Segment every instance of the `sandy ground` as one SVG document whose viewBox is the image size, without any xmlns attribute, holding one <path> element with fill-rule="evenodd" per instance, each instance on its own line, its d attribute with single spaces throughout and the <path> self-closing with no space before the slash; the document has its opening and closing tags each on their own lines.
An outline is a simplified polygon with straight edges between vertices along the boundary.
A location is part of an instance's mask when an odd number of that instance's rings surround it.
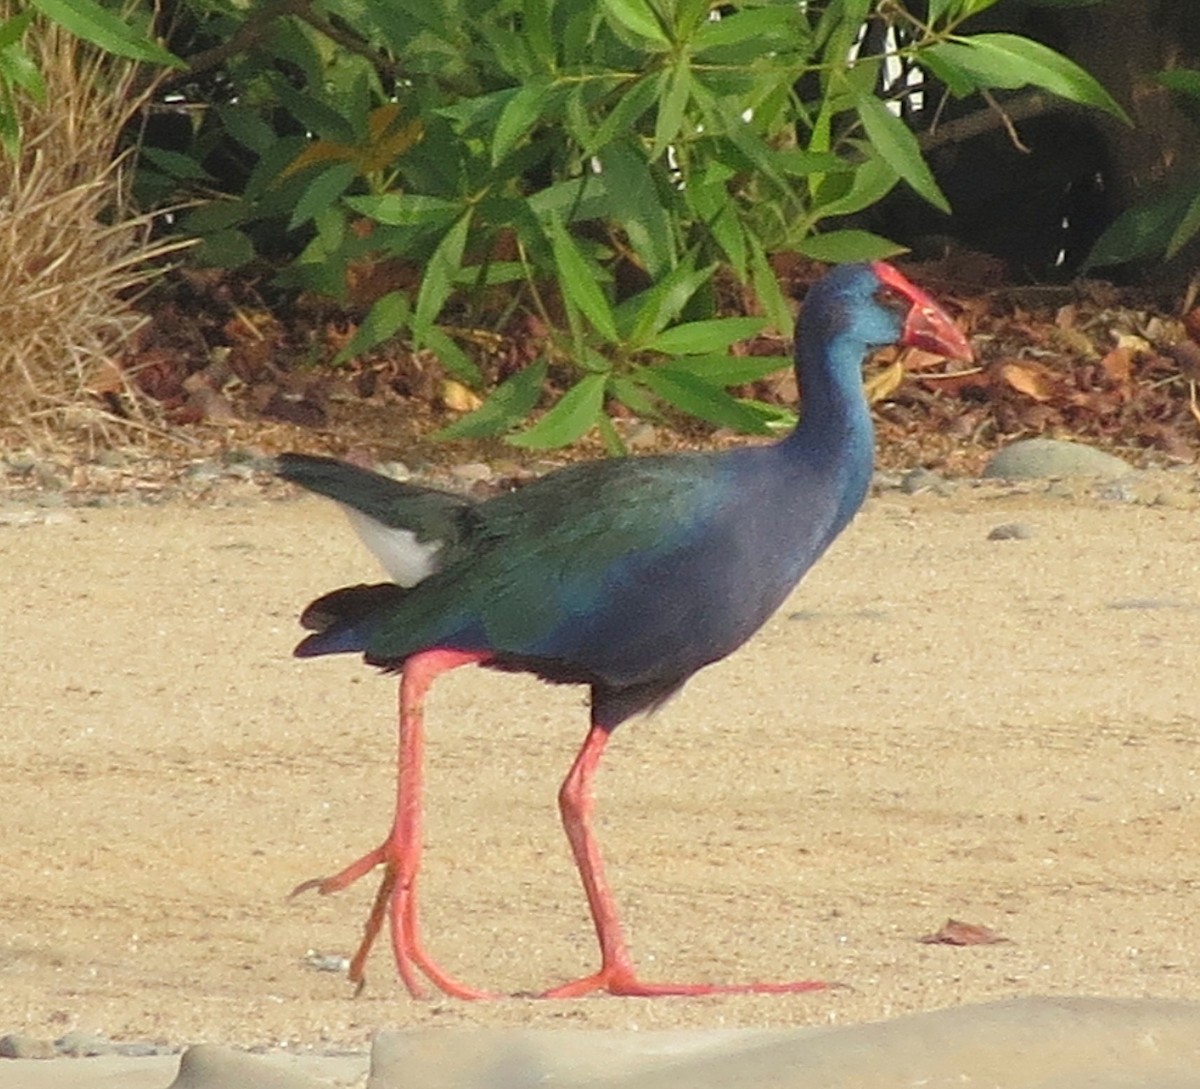
<svg viewBox="0 0 1200 1089">
<path fill-rule="evenodd" d="M 635 953 L 647 977 L 691 979 L 825 978 L 847 986 L 789 997 L 472 1003 L 409 1000 L 381 946 L 357 1001 L 343 977 L 313 968 L 307 955 L 349 955 L 374 888 L 368 880 L 337 897 L 286 899 L 295 883 L 339 867 L 381 839 L 393 804 L 394 682 L 350 659 L 292 660 L 296 611 L 321 590 L 378 575 L 336 510 L 318 500 L 80 511 L 64 524 L 0 528 L 0 843 L 0 1030 L 53 1038 L 75 1027 L 129 1040 L 362 1048 L 377 1028 L 454 1024 L 645 1027 L 843 1024 L 1003 997 L 1045 994 L 1193 997 L 1200 991 L 1197 668 L 1200 657 L 1200 524 L 1194 511 L 961 490 L 952 497 L 876 497 L 784 610 L 736 657 L 704 672 L 662 713 L 619 730 L 599 781 L 599 826 Z M 585 731 L 583 691 L 464 669 L 440 681 L 429 706 L 429 830 L 423 901 L 428 942 L 448 970 L 470 982 L 516 992 L 547 986 L 594 967 L 593 938 L 553 804 L 557 785 Z M 949 916 L 993 927 L 1011 942 L 965 948 L 919 943 Z M 1030 540 L 988 541 L 990 528 L 1017 519 L 1034 530 Z"/>
</svg>

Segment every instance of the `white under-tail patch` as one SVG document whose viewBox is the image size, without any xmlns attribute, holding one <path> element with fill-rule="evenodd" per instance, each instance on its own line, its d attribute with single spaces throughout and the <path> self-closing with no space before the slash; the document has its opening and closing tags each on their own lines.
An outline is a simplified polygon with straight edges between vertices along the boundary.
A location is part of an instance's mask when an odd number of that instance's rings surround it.
<svg viewBox="0 0 1200 1089">
<path fill-rule="evenodd" d="M 437 555 L 444 543 L 436 539 L 426 542 L 418 541 L 416 534 L 410 530 L 387 526 L 344 504 L 339 504 L 345 512 L 354 528 L 367 548 L 373 553 L 396 584 L 406 588 L 413 586 L 438 570 Z"/>
</svg>

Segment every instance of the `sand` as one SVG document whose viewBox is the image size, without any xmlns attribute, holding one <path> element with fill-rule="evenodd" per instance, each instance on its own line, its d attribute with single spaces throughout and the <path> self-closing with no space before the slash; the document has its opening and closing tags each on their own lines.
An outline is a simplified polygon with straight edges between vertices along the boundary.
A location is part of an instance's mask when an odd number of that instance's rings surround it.
<svg viewBox="0 0 1200 1089">
<path fill-rule="evenodd" d="M 636 958 L 648 978 L 710 980 L 821 978 L 844 985 L 814 994 L 650 1001 L 597 998 L 566 1002 L 410 1000 L 381 945 L 360 998 L 329 965 L 353 951 L 374 886 L 369 880 L 336 897 L 286 898 L 297 882 L 335 870 L 382 838 L 392 807 L 395 682 L 350 659 L 292 660 L 298 609 L 326 588 L 379 576 L 336 510 L 316 499 L 76 510 L 63 522 L 0 527 L 0 631 L 4 631 L 0 764 L 0 1030 L 53 1039 L 72 1029 L 173 1046 L 206 1041 L 317 1052 L 365 1048 L 378 1029 L 444 1026 L 711 1029 L 850 1025 L 992 1000 L 1047 995 L 1188 999 L 1200 992 L 1200 928 L 1195 927 L 1198 758 L 1196 663 L 1200 658 L 1200 527 L 1195 510 L 1028 494 L 999 486 L 939 496 L 878 495 L 770 624 L 738 655 L 703 672 L 661 713 L 618 730 L 599 780 L 598 824 Z M 511 993 L 541 989 L 595 967 L 594 940 L 555 811 L 555 789 L 586 729 L 583 692 L 467 668 L 440 681 L 429 704 L 429 822 L 423 893 L 426 939 L 447 970 L 467 981 Z M 950 917 L 990 927 L 1009 941 L 966 947 L 921 943 Z M 1029 539 L 988 540 L 991 528 L 1018 520 Z"/>
</svg>

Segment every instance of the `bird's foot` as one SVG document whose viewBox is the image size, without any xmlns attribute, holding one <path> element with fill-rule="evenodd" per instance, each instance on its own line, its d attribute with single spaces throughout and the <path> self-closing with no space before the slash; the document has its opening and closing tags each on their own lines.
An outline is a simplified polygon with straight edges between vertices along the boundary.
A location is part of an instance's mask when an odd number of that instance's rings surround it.
<svg viewBox="0 0 1200 1089">
<path fill-rule="evenodd" d="M 537 996 L 543 998 L 574 998 L 601 991 L 617 996 L 641 997 L 726 995 L 733 994 L 781 994 L 800 993 L 821 990 L 838 985 L 819 980 L 809 980 L 779 983 L 773 982 L 754 982 L 743 984 L 690 984 L 646 982 L 638 978 L 631 965 L 618 964 L 602 967 L 598 972 L 551 989 Z"/>
<path fill-rule="evenodd" d="M 411 880 L 399 881 L 400 868 L 391 848 L 390 840 L 330 877 L 303 882 L 292 891 L 291 898 L 313 889 L 323 896 L 341 891 L 378 866 L 384 866 L 385 870 L 364 928 L 364 935 L 351 961 L 347 975 L 359 995 L 365 985 L 365 963 L 385 921 L 389 921 L 394 955 L 398 972 L 411 996 L 419 999 L 428 997 L 419 973 L 423 973 L 434 986 L 449 996 L 469 1000 L 493 998 L 500 996 L 462 984 L 442 970 L 426 952 L 419 938 L 415 897 Z"/>
</svg>

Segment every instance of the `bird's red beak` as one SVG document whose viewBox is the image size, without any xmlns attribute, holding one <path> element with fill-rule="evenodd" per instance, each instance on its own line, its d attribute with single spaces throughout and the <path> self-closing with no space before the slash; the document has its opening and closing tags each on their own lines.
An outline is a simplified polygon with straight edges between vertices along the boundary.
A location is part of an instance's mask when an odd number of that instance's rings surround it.
<svg viewBox="0 0 1200 1089">
<path fill-rule="evenodd" d="M 883 285 L 909 303 L 910 309 L 904 324 L 900 342 L 903 346 L 914 347 L 952 359 L 968 361 L 973 360 L 973 352 L 964 334 L 949 316 L 930 296 L 885 262 L 874 262 L 871 267 Z"/>
</svg>

